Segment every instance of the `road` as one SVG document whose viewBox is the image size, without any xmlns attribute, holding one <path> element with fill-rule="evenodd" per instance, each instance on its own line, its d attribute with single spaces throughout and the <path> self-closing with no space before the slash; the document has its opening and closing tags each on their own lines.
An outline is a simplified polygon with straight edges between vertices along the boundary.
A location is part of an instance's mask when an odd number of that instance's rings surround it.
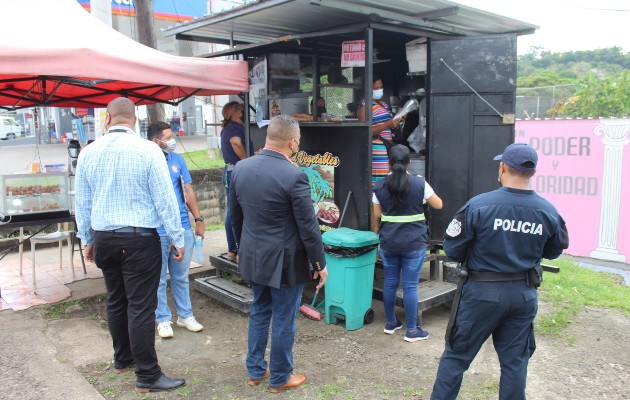
<svg viewBox="0 0 630 400">
<path fill-rule="evenodd" d="M 33 137 L 10 140 L 4 140 L 0 141 L 0 175 L 18 173 L 25 173 L 30 172 L 29 167 L 31 162 L 40 162 L 41 165 L 52 164 L 67 164 L 68 159 L 67 150 L 67 144 L 36 144 Z M 194 136 L 188 136 L 176 137 L 178 143 L 177 152 L 184 152 L 207 149 L 207 136 L 203 135 L 196 135 Z"/>
<path fill-rule="evenodd" d="M 1 140 L 0 143 L 0 148 L 5 147 L 21 146 L 29 144 L 35 144 L 35 138 L 36 137 L 33 136 L 29 137 L 23 137 L 17 138 L 14 140 Z"/>
</svg>

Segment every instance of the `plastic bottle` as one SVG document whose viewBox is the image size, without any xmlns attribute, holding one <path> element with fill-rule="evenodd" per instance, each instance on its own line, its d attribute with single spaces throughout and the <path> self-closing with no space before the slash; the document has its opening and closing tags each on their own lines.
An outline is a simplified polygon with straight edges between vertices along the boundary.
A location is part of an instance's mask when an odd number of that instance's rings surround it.
<svg viewBox="0 0 630 400">
<path fill-rule="evenodd" d="M 263 108 L 260 99 L 257 100 L 255 108 L 256 110 L 256 122 L 258 123 L 262 122 L 263 118 Z"/>
<path fill-rule="evenodd" d="M 200 263 L 203 261 L 203 240 L 201 235 L 196 235 L 195 238 L 194 259 L 195 262 Z"/>
</svg>

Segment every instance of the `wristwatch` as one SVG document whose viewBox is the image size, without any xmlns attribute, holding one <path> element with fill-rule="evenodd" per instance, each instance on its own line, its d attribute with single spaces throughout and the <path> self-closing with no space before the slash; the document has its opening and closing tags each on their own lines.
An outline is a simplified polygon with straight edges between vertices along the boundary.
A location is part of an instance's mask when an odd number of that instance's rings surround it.
<svg viewBox="0 0 630 400">
<path fill-rule="evenodd" d="M 196 218 L 193 220 L 196 222 L 203 222 L 204 220 L 205 219 L 201 216 Z"/>
</svg>

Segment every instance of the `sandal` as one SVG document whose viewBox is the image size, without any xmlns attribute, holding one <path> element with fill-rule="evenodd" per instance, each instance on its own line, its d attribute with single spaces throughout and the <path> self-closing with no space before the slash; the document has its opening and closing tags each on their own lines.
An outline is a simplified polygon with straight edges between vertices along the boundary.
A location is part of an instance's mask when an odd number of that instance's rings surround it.
<svg viewBox="0 0 630 400">
<path fill-rule="evenodd" d="M 236 253 L 231 254 L 233 255 L 228 254 L 231 252 L 228 252 L 226 256 L 227 260 L 232 262 L 236 262 L 238 257 Z"/>
</svg>

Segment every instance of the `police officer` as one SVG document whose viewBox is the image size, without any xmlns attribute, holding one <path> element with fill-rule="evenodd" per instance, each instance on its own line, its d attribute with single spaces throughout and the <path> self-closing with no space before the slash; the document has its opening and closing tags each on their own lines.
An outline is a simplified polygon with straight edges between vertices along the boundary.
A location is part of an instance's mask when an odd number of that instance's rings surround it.
<svg viewBox="0 0 630 400">
<path fill-rule="evenodd" d="M 460 302 L 453 307 L 452 314 L 455 319 L 452 331 L 448 328 L 445 348 L 439 365 L 431 399 L 436 400 L 456 399 L 460 389 L 463 375 L 483 344 L 491 334 L 501 367 L 499 399 L 524 400 L 528 362 L 535 349 L 533 323 L 538 307 L 537 289 L 542 271 L 539 266 L 541 258 L 556 259 L 568 245 L 568 235 L 564 221 L 554 206 L 529 189 L 529 181 L 535 172 L 538 156 L 534 149 L 523 143 L 515 143 L 508 146 L 503 153 L 493 158 L 500 161 L 498 182 L 502 185 L 501 189 L 475 196 L 459 210 L 448 227 L 445 235 L 444 250 L 449 257 L 468 266 L 468 278 L 462 289 Z"/>
</svg>

